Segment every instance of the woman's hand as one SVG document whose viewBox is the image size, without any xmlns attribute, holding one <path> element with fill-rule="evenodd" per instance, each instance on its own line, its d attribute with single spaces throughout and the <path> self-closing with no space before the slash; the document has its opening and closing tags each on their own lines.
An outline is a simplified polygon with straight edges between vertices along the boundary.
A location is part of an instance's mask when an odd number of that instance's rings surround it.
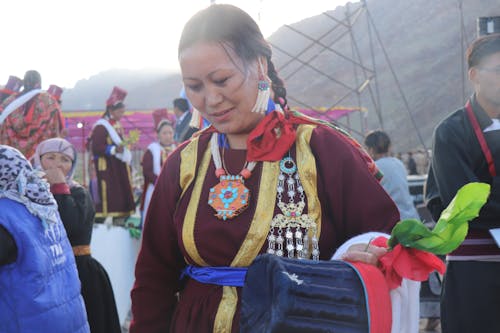
<svg viewBox="0 0 500 333">
<path fill-rule="evenodd" d="M 378 263 L 378 259 L 387 252 L 387 249 L 383 247 L 379 247 L 368 243 L 369 244 L 356 244 L 352 245 L 342 257 L 343 260 L 354 261 L 367 263 L 376 266 Z"/>
<path fill-rule="evenodd" d="M 57 168 L 52 168 L 50 169 L 44 170 L 45 174 L 45 178 L 50 185 L 64 183 L 66 183 L 66 178 L 64 174 L 61 169 Z"/>
</svg>

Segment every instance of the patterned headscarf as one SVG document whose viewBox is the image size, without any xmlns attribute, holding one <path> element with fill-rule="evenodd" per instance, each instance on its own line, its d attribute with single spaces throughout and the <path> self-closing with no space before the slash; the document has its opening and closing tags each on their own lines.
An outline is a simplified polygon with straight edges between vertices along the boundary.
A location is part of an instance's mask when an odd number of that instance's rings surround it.
<svg viewBox="0 0 500 333">
<path fill-rule="evenodd" d="M 49 189 L 49 184 L 39 176 L 39 173 L 33 169 L 31 165 L 21 153 L 16 149 L 12 147 L 4 145 L 0 145 L 0 198 L 7 198 L 23 204 L 32 214 L 40 218 L 46 227 L 50 223 L 58 223 L 58 211 L 57 204 Z"/>
<path fill-rule="evenodd" d="M 71 143 L 66 140 L 62 138 L 52 138 L 43 141 L 38 145 L 34 154 L 32 158 L 33 165 L 37 170 L 42 170 L 41 162 L 41 158 L 43 154 L 57 152 L 65 155 L 72 160 L 72 166 L 68 174 L 65 175 L 69 186 L 75 185 L 72 178 L 74 174 L 76 163 L 76 158 L 77 156 L 75 147 Z"/>
</svg>

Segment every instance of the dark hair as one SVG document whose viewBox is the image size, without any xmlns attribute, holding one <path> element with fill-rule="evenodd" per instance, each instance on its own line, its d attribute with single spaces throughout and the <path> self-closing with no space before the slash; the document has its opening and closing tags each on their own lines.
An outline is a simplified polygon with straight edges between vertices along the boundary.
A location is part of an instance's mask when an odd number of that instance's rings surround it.
<svg viewBox="0 0 500 333">
<path fill-rule="evenodd" d="M 493 34 L 485 35 L 478 38 L 469 46 L 466 52 L 466 57 L 469 69 L 473 67 L 478 65 L 484 58 L 493 54 L 500 52 L 500 33 L 495 33 Z"/>
<path fill-rule="evenodd" d="M 126 105 L 122 102 L 119 102 L 113 105 L 110 105 L 106 106 L 106 108 L 105 115 L 108 116 L 110 115 L 110 111 L 114 111 L 118 109 L 124 108 L 125 106 Z"/>
<path fill-rule="evenodd" d="M 365 140 L 364 142 L 366 147 L 370 148 L 375 150 L 375 153 L 380 154 L 386 153 L 389 151 L 389 147 L 391 143 L 389 136 L 383 131 L 379 130 L 375 130 L 370 132 L 366 135 Z"/>
<path fill-rule="evenodd" d="M 23 83 L 24 87 L 23 92 L 27 92 L 32 90 L 41 88 L 41 76 L 39 72 L 35 70 L 28 70 L 25 74 L 23 79 Z"/>
<path fill-rule="evenodd" d="M 185 112 L 189 110 L 189 104 L 186 98 L 175 98 L 173 102 L 174 107 L 179 109 L 180 111 Z"/>
<path fill-rule="evenodd" d="M 162 129 L 164 126 L 168 126 L 172 127 L 172 129 L 174 128 L 173 123 L 165 119 L 164 119 L 162 120 L 161 120 L 156 129 L 156 133 L 158 134 Z"/>
<path fill-rule="evenodd" d="M 274 65 L 271 60 L 272 52 L 270 45 L 264 38 L 260 29 L 257 24 L 246 12 L 235 6 L 226 4 L 214 4 L 195 14 L 185 25 L 180 40 L 178 50 L 178 56 L 185 49 L 199 41 L 212 42 L 220 43 L 223 48 L 231 47 L 237 56 L 241 58 L 245 64 L 255 61 L 262 56 L 266 58 L 268 67 L 268 75 L 272 82 L 271 86 L 274 92 L 275 102 L 280 103 L 282 107 L 286 108 L 286 91 L 283 80 L 279 77 Z"/>
</svg>

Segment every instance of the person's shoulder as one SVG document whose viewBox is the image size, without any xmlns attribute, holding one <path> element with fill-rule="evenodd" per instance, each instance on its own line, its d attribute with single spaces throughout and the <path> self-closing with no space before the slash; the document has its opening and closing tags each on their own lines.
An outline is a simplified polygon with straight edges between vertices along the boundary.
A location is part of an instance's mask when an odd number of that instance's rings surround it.
<svg viewBox="0 0 500 333">
<path fill-rule="evenodd" d="M 404 166 L 402 162 L 396 158 L 388 156 L 387 157 L 383 157 L 376 160 L 375 163 L 379 169 L 383 172 L 387 171 L 388 170 L 392 170 L 403 167 L 404 169 Z"/>
<path fill-rule="evenodd" d="M 199 131 L 193 136 L 187 140 L 179 144 L 168 156 L 174 156 L 181 155 L 183 151 L 188 151 L 197 150 L 197 151 L 201 148 L 207 147 L 211 137 L 212 132 L 205 129 Z"/>
<path fill-rule="evenodd" d="M 92 126 L 92 132 L 99 131 L 103 131 L 107 133 L 107 131 L 106 127 L 99 121 L 103 118 L 99 118 Z"/>
<path fill-rule="evenodd" d="M 407 173 L 405 164 L 400 159 L 391 156 L 386 158 L 388 163 L 389 164 L 390 164 L 392 168 L 397 169 L 404 171 L 404 173 Z"/>
<path fill-rule="evenodd" d="M 5 107 L 15 100 L 19 95 L 20 94 L 15 94 L 8 96 L 4 101 L 0 103 L 0 114 L 2 110 L 6 108 Z"/>
<path fill-rule="evenodd" d="M 3 215 L 8 215 L 10 211 L 11 212 L 15 211 L 20 213 L 24 211 L 28 211 L 25 205 L 15 200 L 5 197 L 0 197 L 0 216 Z"/>
<path fill-rule="evenodd" d="M 87 188 L 78 183 L 73 181 L 70 187 L 70 191 L 72 196 L 75 197 L 84 197 L 90 194 Z"/>
<path fill-rule="evenodd" d="M 353 149 L 357 151 L 364 150 L 359 142 L 346 131 L 338 126 L 330 125 L 319 123 L 314 125 L 305 125 L 308 126 L 313 126 L 312 137 L 316 141 L 323 145 L 330 145 L 330 149 L 333 145 L 339 147 L 345 147 L 349 149 Z"/>
<path fill-rule="evenodd" d="M 44 91 L 42 91 L 36 96 L 38 100 L 46 104 L 53 105 L 57 105 L 57 101 L 53 96 L 48 93 Z"/>
<path fill-rule="evenodd" d="M 441 120 L 436 127 L 436 131 L 441 131 L 451 129 L 461 129 L 464 123 L 464 121 L 466 117 L 466 113 L 464 108 L 461 108 L 454 111 Z"/>
<path fill-rule="evenodd" d="M 159 142 L 155 141 L 151 142 L 147 147 L 145 153 L 147 153 L 153 151 L 155 149 L 161 149 L 161 146 Z"/>
</svg>

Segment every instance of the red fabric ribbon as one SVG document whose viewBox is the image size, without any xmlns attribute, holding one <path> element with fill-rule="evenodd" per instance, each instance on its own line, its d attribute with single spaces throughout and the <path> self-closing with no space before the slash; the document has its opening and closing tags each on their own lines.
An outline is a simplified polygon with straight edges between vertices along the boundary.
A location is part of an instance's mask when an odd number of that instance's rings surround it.
<svg viewBox="0 0 500 333">
<path fill-rule="evenodd" d="M 270 112 L 251 132 L 247 140 L 247 161 L 276 161 L 281 159 L 295 142 L 296 133 L 293 122 L 286 119 L 283 113 L 274 111 L 276 112 Z"/>
<path fill-rule="evenodd" d="M 321 123 L 318 120 L 288 111 L 283 112 L 277 111 L 272 111 L 265 116 L 251 132 L 247 140 L 247 161 L 280 161 L 295 142 L 297 125 L 302 124 L 310 124 L 317 125 Z M 353 147 L 359 151 L 367 166 L 370 171 L 377 179 L 381 180 L 381 175 L 374 162 L 358 142 L 345 133 L 342 135 Z M 217 131 L 212 125 L 202 133 L 212 133 Z M 201 131 L 194 136 L 200 135 Z"/>
<path fill-rule="evenodd" d="M 380 266 L 390 290 L 394 289 L 400 286 L 403 278 L 405 278 L 416 281 L 424 281 L 428 279 L 429 274 L 436 270 L 440 273 L 444 274 L 446 267 L 442 260 L 432 253 L 412 248 L 404 247 L 398 243 L 394 248 L 379 258 Z M 371 244 L 381 247 L 387 248 L 387 238 L 383 237 L 377 237 Z"/>
</svg>

